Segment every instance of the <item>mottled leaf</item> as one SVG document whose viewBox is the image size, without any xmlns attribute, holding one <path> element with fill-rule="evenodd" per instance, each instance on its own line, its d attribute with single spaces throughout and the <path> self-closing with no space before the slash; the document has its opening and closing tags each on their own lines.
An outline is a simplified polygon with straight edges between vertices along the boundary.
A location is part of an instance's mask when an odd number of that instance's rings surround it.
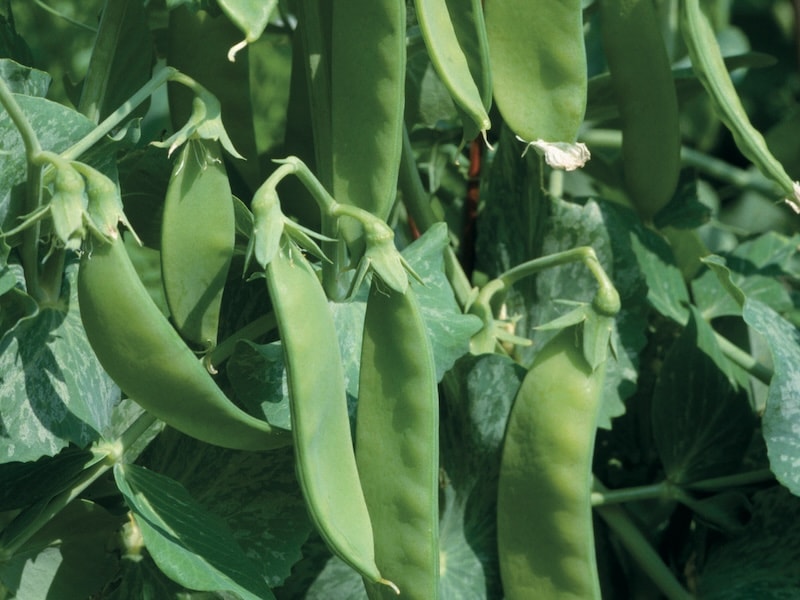
<svg viewBox="0 0 800 600">
<path fill-rule="evenodd" d="M 22 65 L 8 58 L 0 58 L 0 79 L 3 79 L 12 93 L 29 96 L 44 97 L 47 93 L 52 78 L 46 72 L 42 71 Z"/>
<path fill-rule="evenodd" d="M 767 448 L 771 468 L 780 482 L 796 495 L 800 495 L 800 438 L 800 384 L 800 333 L 797 328 L 760 301 L 748 298 L 744 303 L 743 316 L 748 325 L 761 335 L 768 345 L 772 354 L 774 369 L 774 375 L 770 383 L 766 407 L 762 420 L 762 429 Z"/>
<path fill-rule="evenodd" d="M 0 341 L 0 462 L 35 460 L 42 456 L 52 456 L 70 443 L 83 447 L 98 439 L 111 422 L 111 412 L 120 399 L 120 391 L 102 369 L 86 339 L 78 309 L 76 280 L 77 264 L 70 264 L 66 270 L 64 295 L 60 304 L 42 308 L 33 316 L 19 321 Z"/>
</svg>

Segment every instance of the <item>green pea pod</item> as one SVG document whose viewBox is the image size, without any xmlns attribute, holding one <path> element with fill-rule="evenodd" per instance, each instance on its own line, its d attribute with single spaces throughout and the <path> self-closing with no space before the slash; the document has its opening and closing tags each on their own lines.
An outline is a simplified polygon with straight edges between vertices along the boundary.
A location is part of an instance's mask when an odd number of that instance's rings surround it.
<svg viewBox="0 0 800 600">
<path fill-rule="evenodd" d="M 330 550 L 371 582 L 393 585 L 382 577 L 375 560 L 372 526 L 358 475 L 347 410 L 345 384 L 336 331 L 326 297 L 315 272 L 298 248 L 284 236 L 281 247 L 266 267 L 267 283 L 283 346 L 288 382 L 297 474 L 311 518 Z"/>
<path fill-rule="evenodd" d="M 381 569 L 391 574 L 404 599 L 435 600 L 438 596 L 439 563 L 438 544 L 438 396 L 432 351 L 413 288 L 408 288 L 404 294 L 385 287 L 378 277 L 373 277 L 366 310 L 361 360 L 356 433 L 356 456 L 364 493 L 374 529 L 376 561 Z M 388 590 L 367 584 L 368 596 L 372 599 L 390 597 Z"/>
<path fill-rule="evenodd" d="M 561 331 L 541 349 L 523 382 L 511 410 L 503 445 L 499 480 L 497 510 L 498 544 L 501 576 L 507 600 L 554 599 L 601 599 L 593 536 L 591 500 L 591 469 L 595 435 L 604 377 L 603 365 L 593 372 L 586 361 L 574 325 Z"/>
<path fill-rule="evenodd" d="M 751 123 L 728 73 L 711 25 L 702 11 L 698 0 L 680 0 L 680 27 L 692 64 L 693 70 L 710 97 L 717 115 L 723 123 L 731 132 L 737 146 L 744 156 L 749 160 L 767 177 L 777 183 L 788 198 L 796 202 L 800 201 L 800 184 L 794 183 L 780 162 L 773 156 L 762 135 Z"/>
<path fill-rule="evenodd" d="M 352 0 L 333 4 L 331 89 L 333 168 L 333 195 L 338 202 L 357 206 L 384 220 L 388 218 L 395 199 L 402 143 L 406 54 L 406 15 L 405 4 L 396 0 Z M 361 236 L 358 226 L 348 219 L 342 223 L 342 231 L 349 243 Z"/>
<path fill-rule="evenodd" d="M 192 138 L 182 149 L 174 168 L 167 190 L 163 214 L 161 236 L 161 263 L 163 284 L 168 307 L 177 329 L 185 339 L 209 349 L 216 345 L 221 300 L 234 250 L 235 238 L 235 224 L 234 205 L 219 142 Z"/>
<path fill-rule="evenodd" d="M 179 431 L 208 443 L 234 449 L 251 450 L 267 450 L 291 444 L 290 432 L 277 429 L 239 409 L 225 396 L 202 365 L 162 314 L 143 286 L 129 258 L 120 235 L 112 241 L 98 245 L 83 254 L 78 275 L 78 294 L 81 317 L 90 343 L 103 367 L 126 394 L 154 415 Z"/>
<path fill-rule="evenodd" d="M 583 33 L 582 0 L 486 0 L 484 5 L 495 101 L 504 120 L 513 132 L 526 141 L 575 142 L 585 112 L 587 91 L 587 65 Z"/>
<path fill-rule="evenodd" d="M 487 131 L 491 125 L 483 97 L 477 86 L 464 51 L 461 46 L 445 0 L 415 0 L 416 13 L 422 35 L 434 68 L 459 109 L 465 114 L 474 127 L 465 124 L 465 132 L 476 127 L 478 131 Z"/>
<path fill-rule="evenodd" d="M 623 167 L 625 180 L 630 199 L 641 216 L 648 221 L 669 202 L 677 186 L 680 168 L 680 128 L 677 98 L 669 59 L 664 45 L 657 13 L 651 0 L 603 0 L 601 4 L 603 45 L 621 118 Z"/>
</svg>

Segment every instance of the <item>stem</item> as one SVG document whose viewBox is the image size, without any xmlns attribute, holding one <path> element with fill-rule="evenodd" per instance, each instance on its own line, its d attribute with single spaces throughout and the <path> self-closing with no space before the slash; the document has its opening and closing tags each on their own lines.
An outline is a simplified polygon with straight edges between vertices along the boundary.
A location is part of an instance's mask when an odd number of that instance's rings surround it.
<svg viewBox="0 0 800 600">
<path fill-rule="evenodd" d="M 758 171 L 739 168 L 724 161 L 689 147 L 681 146 L 681 160 L 683 165 L 695 168 L 699 172 L 725 183 L 739 188 L 752 190 L 772 198 L 779 198 L 783 196 L 779 188 L 768 178 Z M 620 130 L 600 129 L 592 129 L 582 134 L 580 139 L 590 146 L 606 148 L 620 148 L 622 138 Z"/>
<path fill-rule="evenodd" d="M 704 480 L 685 485 L 685 488 L 692 491 L 697 491 L 710 492 L 732 488 L 762 483 L 770 481 L 774 481 L 775 477 L 773 473 L 769 468 L 751 471 Z"/>
<path fill-rule="evenodd" d="M 25 214 L 30 214 L 36 211 L 40 206 L 41 182 L 42 169 L 38 162 L 42 151 L 40 143 L 34 130 L 5 81 L 0 77 L 0 103 L 5 109 L 23 141 L 26 158 L 26 170 L 27 176 L 25 194 Z M 39 283 L 38 246 L 40 227 L 38 223 L 22 233 L 22 246 L 20 252 L 27 291 L 37 301 L 43 299 L 44 295 Z"/>
<path fill-rule="evenodd" d="M 156 90 L 178 73 L 176 69 L 168 66 L 160 70 L 143 86 L 122 105 L 105 119 L 90 133 L 77 143 L 62 153 L 62 157 L 68 160 L 75 160 L 101 140 L 117 126 Z"/>
<path fill-rule="evenodd" d="M 72 487 L 59 493 L 43 506 L 41 503 L 26 508 L 5 528 L 0 536 L 0 562 L 7 560 L 15 555 L 23 545 L 62 510 L 121 459 L 125 451 L 129 448 L 156 422 L 156 417 L 144 411 L 123 433 L 116 444 L 101 441 L 94 444 L 93 451 L 98 460 L 85 469 Z M 23 524 L 18 532 L 14 532 L 14 524 Z"/>
<path fill-rule="evenodd" d="M 641 531 L 633 522 L 628 514 L 620 506 L 596 506 L 596 511 L 609 527 L 626 549 L 631 557 L 650 578 L 668 600 L 692 600 L 692 595 L 683 587 L 657 553 Z M 603 495 L 609 492 L 595 478 L 595 489 Z"/>
<path fill-rule="evenodd" d="M 254 340 L 263 335 L 273 330 L 277 327 L 277 323 L 274 313 L 270 312 L 258 318 L 235 332 L 229 336 L 214 348 L 209 358 L 210 364 L 215 367 L 229 358 L 232 354 L 237 343 L 241 340 Z"/>
<path fill-rule="evenodd" d="M 605 488 L 601 491 L 596 490 L 592 492 L 591 497 L 592 506 L 597 507 L 629 502 L 658 499 L 668 499 L 674 497 L 673 488 L 672 484 L 666 480 L 658 483 L 644 486 L 640 486 L 616 490 L 609 490 Z"/>
<path fill-rule="evenodd" d="M 403 142 L 398 184 L 402 194 L 403 202 L 411 217 L 422 233 L 440 221 L 435 214 L 431 207 L 429 195 L 425 189 L 419 174 L 407 128 L 403 129 Z M 457 302 L 462 309 L 466 306 L 472 287 L 452 248 L 448 245 L 445 250 L 444 260 L 446 273 Z"/>
<path fill-rule="evenodd" d="M 125 20 L 129 0 L 106 0 L 102 13 L 97 36 L 79 101 L 78 110 L 95 123 L 99 121 L 102 106 L 105 98 L 115 51 L 121 36 L 120 34 Z"/>
<path fill-rule="evenodd" d="M 764 384 L 769 386 L 774 374 L 773 370 L 768 367 L 740 348 L 719 333 L 715 332 L 715 337 L 723 353 L 727 358 Z"/>
</svg>

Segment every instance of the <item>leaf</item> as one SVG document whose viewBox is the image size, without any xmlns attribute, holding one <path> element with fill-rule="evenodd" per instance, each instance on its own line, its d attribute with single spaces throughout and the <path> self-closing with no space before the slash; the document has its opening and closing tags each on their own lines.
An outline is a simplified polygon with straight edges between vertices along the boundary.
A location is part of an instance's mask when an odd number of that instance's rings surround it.
<svg viewBox="0 0 800 600">
<path fill-rule="evenodd" d="M 94 123 L 76 111 L 46 99 L 15 94 L 14 98 L 20 106 L 25 117 L 33 128 L 39 140 L 42 149 L 60 153 L 81 139 L 95 128 Z M 0 114 L 0 203 L 0 230 L 10 230 L 16 223 L 16 218 L 23 213 L 20 193 L 15 188 L 26 180 L 26 159 L 22 139 L 7 113 L 4 109 Z M 108 155 L 107 160 L 114 159 Z"/>
<path fill-rule="evenodd" d="M 291 568 L 301 557 L 300 550 L 312 528 L 295 474 L 292 448 L 264 453 L 238 452 L 205 444 L 168 428 L 150 447 L 140 462 L 181 484 L 197 503 L 218 519 L 223 519 L 246 555 L 259 566 L 259 572 L 271 587 L 280 585 L 289 574 Z"/>
<path fill-rule="evenodd" d="M 444 250 L 448 242 L 447 227 L 443 222 L 431 228 L 415 242 L 403 250 L 403 255 L 411 267 L 422 279 L 423 285 L 413 283 L 434 355 L 436 366 L 437 381 L 441 381 L 443 374 L 452 367 L 456 360 L 469 351 L 469 340 L 482 326 L 480 319 L 473 315 L 466 315 L 461 312 L 445 273 L 444 264 Z"/>
<path fill-rule="evenodd" d="M 223 520 L 205 510 L 192 498 L 184 487 L 172 479 L 138 466 L 118 464 L 114 468 L 115 480 L 127 503 L 133 512 L 149 552 L 160 569 L 173 580 L 188 588 L 203 591 L 227 590 L 236 592 L 246 600 L 267 600 L 274 597 L 261 573 L 260 566 L 246 555 Z"/>
<path fill-rule="evenodd" d="M 526 371 L 509 358 L 494 353 L 479 356 L 468 355 L 459 360 L 443 382 L 440 448 L 442 471 L 442 499 L 440 523 L 440 590 L 442 598 L 487 598 L 501 597 L 499 574 L 497 569 L 495 509 L 501 448 L 510 409 Z"/>
<path fill-rule="evenodd" d="M 752 518 L 740 535 L 722 540 L 708 548 L 706 561 L 701 566 L 698 579 L 697 597 L 706 600 L 787 600 L 795 598 L 800 587 L 800 572 L 797 568 L 800 558 L 800 499 L 791 495 L 783 487 L 775 486 L 769 489 L 756 493 L 753 498 Z"/>
<path fill-rule="evenodd" d="M 756 299 L 780 313 L 789 312 L 794 306 L 789 292 L 780 279 L 794 276 L 792 258 L 796 256 L 800 235 L 788 237 L 773 232 L 769 232 L 740 244 L 731 253 L 721 256 L 722 260 L 711 258 L 705 260 L 713 269 L 723 264 L 726 270 L 722 274 L 747 297 Z M 706 320 L 729 315 L 739 316 L 741 312 L 741 300 L 724 292 L 719 274 L 708 270 L 692 282 L 692 289 L 697 305 L 701 308 Z"/>
<path fill-rule="evenodd" d="M 121 520 L 97 504 L 83 499 L 71 503 L 43 528 L 9 561 L 0 562 L 0 581 L 17 594 L 13 596 L 19 600 L 37 600 L 43 598 L 86 598 L 94 596 L 108 579 L 113 576 L 117 568 L 118 558 L 107 550 L 107 544 L 119 527 Z"/>
<path fill-rule="evenodd" d="M 739 466 L 754 432 L 755 420 L 745 392 L 735 390 L 725 373 L 719 369 L 710 356 L 699 348 L 699 318 L 693 314 L 684 330 L 667 353 L 653 393 L 652 428 L 656 448 L 669 480 L 677 484 L 690 483 L 709 477 L 717 477 L 734 472 Z"/>
<path fill-rule="evenodd" d="M 0 58 L 0 79 L 4 80 L 12 93 L 29 96 L 44 97 L 47 93 L 51 80 L 50 75 L 43 71 L 22 65 L 8 58 Z"/>
<path fill-rule="evenodd" d="M 82 450 L 75 448 L 67 448 L 54 457 L 44 457 L 32 462 L 11 462 L 0 464 L 0 481 L 3 481 L 3 486 L 0 490 L 0 512 L 15 509 L 20 509 L 43 500 L 48 501 L 62 491 L 69 488 L 83 470 L 99 461 L 100 457 L 87 450 Z"/>
<path fill-rule="evenodd" d="M 773 358 L 774 374 L 770 383 L 765 411 L 761 421 L 771 468 L 777 479 L 795 495 L 800 495 L 800 437 L 796 434 L 800 428 L 800 352 L 800 333 L 797 328 L 780 316 L 771 308 L 755 299 L 747 298 L 743 308 L 743 317 L 746 323 L 762 336 L 769 347 Z"/>
<path fill-rule="evenodd" d="M 658 228 L 672 227 L 678 229 L 695 229 L 707 223 L 711 217 L 711 209 L 698 199 L 697 188 L 697 176 L 695 172 L 684 168 L 680 173 L 680 177 L 676 191 L 669 203 L 654 216 L 654 225 Z"/>
<path fill-rule="evenodd" d="M 233 354 L 227 363 L 227 373 L 237 400 L 242 403 L 249 413 L 264 419 L 274 426 L 289 430 L 291 429 L 291 421 L 288 394 L 288 386 L 281 343 L 259 345 L 244 340 L 238 342 Z"/>
<path fill-rule="evenodd" d="M 52 456 L 70 443 L 84 447 L 97 440 L 110 424 L 112 411 L 120 398 L 120 391 L 102 369 L 85 336 L 78 308 L 76 279 L 77 263 L 68 265 L 65 275 L 65 295 L 62 305 L 42 308 L 38 313 L 17 323 L 0 341 L 0 458 L 0 462 L 36 460 L 42 456 Z"/>
</svg>

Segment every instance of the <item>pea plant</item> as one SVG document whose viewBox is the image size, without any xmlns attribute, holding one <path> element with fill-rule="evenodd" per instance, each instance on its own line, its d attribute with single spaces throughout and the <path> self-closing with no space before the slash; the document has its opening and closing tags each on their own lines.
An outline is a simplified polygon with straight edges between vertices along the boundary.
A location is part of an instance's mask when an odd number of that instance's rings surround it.
<svg viewBox="0 0 800 600">
<path fill-rule="evenodd" d="M 440 599 L 444 600 L 788 598 L 800 595 L 800 274 L 797 34 L 789 0 L 123 0 L 4 0 L 0 10 L 0 599 Z"/>
</svg>

